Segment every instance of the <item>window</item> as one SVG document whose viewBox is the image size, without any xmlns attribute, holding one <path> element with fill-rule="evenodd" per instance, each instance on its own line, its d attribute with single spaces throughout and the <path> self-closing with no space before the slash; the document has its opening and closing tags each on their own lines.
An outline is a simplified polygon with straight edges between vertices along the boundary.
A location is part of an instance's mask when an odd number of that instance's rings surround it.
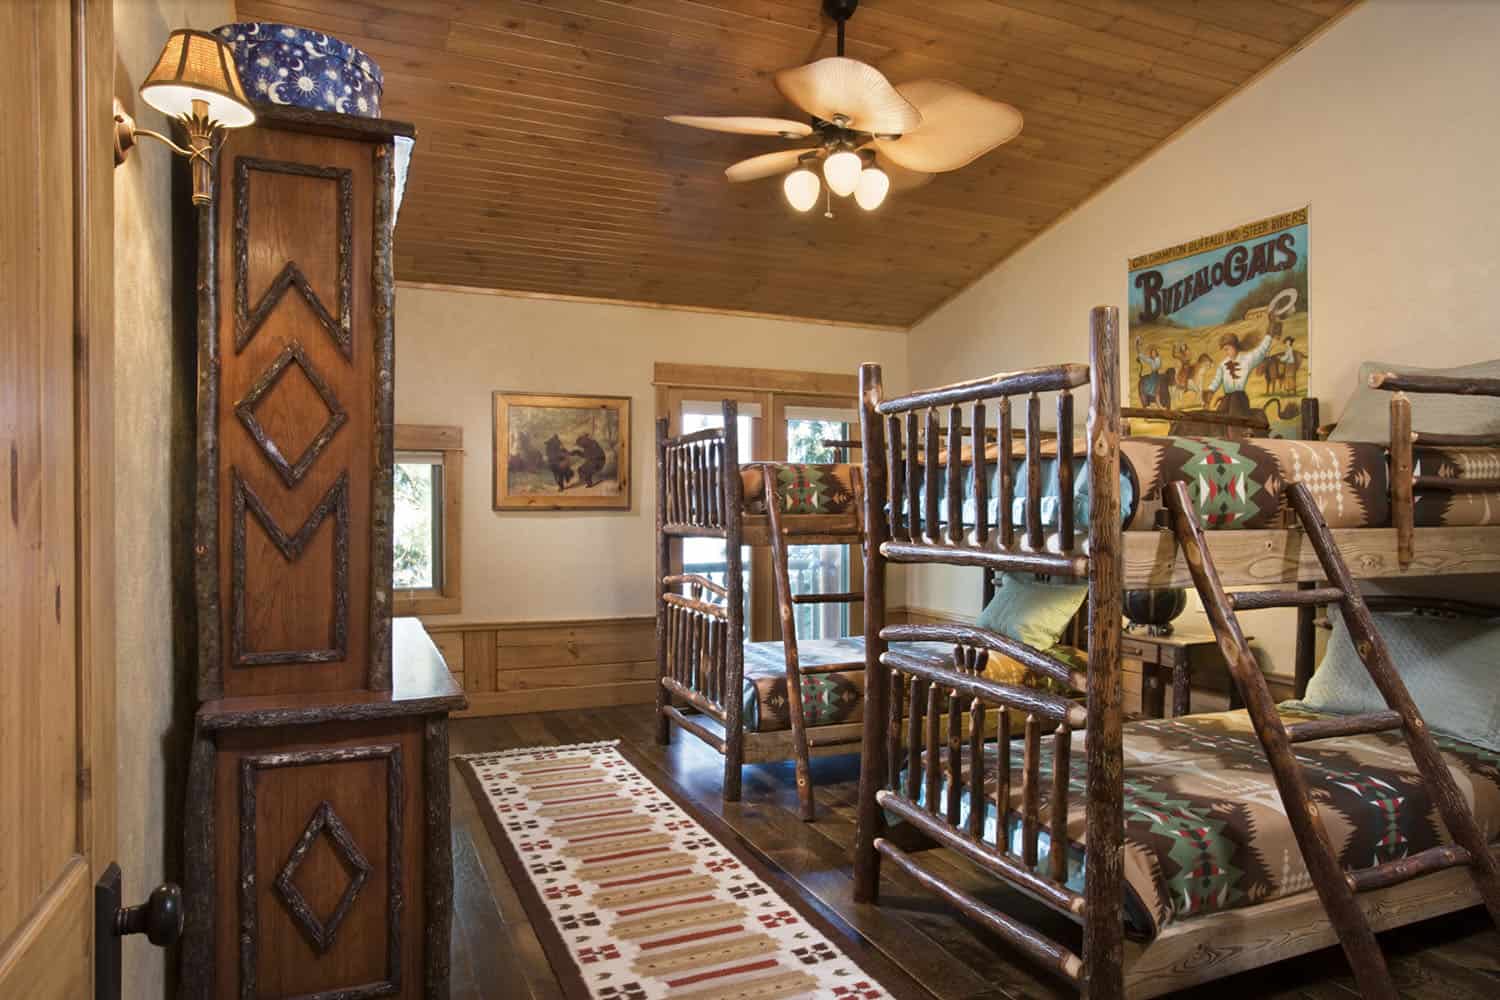
<svg viewBox="0 0 1500 1000">
<path fill-rule="evenodd" d="M 394 585 L 397 590 L 440 590 L 443 577 L 442 555 L 443 523 L 442 515 L 444 462 L 442 453 L 398 452 L 395 459 L 394 476 Z"/>
<path fill-rule="evenodd" d="M 682 573 L 704 576 L 724 586 L 727 579 L 726 543 L 718 539 L 689 537 L 681 539 Z M 723 426 L 722 401 L 683 400 L 680 410 L 681 434 Z M 741 462 L 753 461 L 755 456 L 755 427 L 761 417 L 760 405 L 741 401 L 737 418 L 738 450 Z M 752 575 L 753 555 L 750 546 L 742 546 L 741 553 L 745 621 L 751 621 L 753 596 Z"/>
<path fill-rule="evenodd" d="M 396 426 L 393 496 L 393 564 L 394 612 L 398 615 L 424 615 L 460 612 L 460 495 L 462 487 L 462 428 L 419 425 Z"/>
<path fill-rule="evenodd" d="M 787 440 L 787 462 L 812 464 L 846 462 L 849 449 L 827 444 L 831 441 L 847 441 L 858 436 L 857 416 L 850 408 L 830 406 L 785 405 L 781 409 Z M 798 545 L 789 547 L 788 560 L 791 588 L 794 593 L 826 593 L 847 592 L 853 589 L 852 570 L 858 557 L 853 547 L 841 545 Z M 795 609 L 797 635 L 802 639 L 836 638 L 852 634 L 852 605 L 844 603 L 799 605 Z"/>
<path fill-rule="evenodd" d="M 824 441 L 858 438 L 857 381 L 855 375 L 678 364 L 657 362 L 654 373 L 657 417 L 668 419 L 670 434 L 677 435 L 719 424 L 722 399 L 735 399 L 739 405 L 739 461 L 765 460 L 815 463 L 858 461 L 853 449 L 827 446 Z M 792 588 L 795 593 L 860 591 L 863 585 L 858 544 L 849 546 L 793 546 L 788 556 Z M 747 574 L 747 634 L 756 641 L 775 639 L 779 631 L 769 547 L 745 548 L 744 566 Z M 799 638 L 807 639 L 859 634 L 863 627 L 862 607 L 857 604 L 798 605 L 796 612 Z M 674 566 L 699 572 L 719 581 L 724 571 L 724 543 L 711 539 L 685 539 L 674 543 Z"/>
</svg>

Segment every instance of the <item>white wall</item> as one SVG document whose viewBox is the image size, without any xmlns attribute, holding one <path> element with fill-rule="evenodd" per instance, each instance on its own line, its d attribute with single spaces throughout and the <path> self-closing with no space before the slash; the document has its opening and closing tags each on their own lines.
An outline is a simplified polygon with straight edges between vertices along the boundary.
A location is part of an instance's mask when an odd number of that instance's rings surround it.
<svg viewBox="0 0 1500 1000">
<path fill-rule="evenodd" d="M 191 646 L 191 525 L 196 317 L 189 190 L 172 178 L 181 168 L 164 146 L 143 140 L 114 172 L 115 300 L 115 518 L 118 836 L 117 853 L 129 901 L 138 901 L 162 880 L 181 881 L 183 799 L 193 711 L 195 666 Z M 154 64 L 170 30 L 183 26 L 207 30 L 234 19 L 232 0 L 115 0 L 113 8 L 116 56 L 115 90 L 140 127 L 169 133 L 168 122 L 137 97 L 136 88 Z M 169 955 L 134 936 L 123 945 L 123 996 L 145 998 L 170 996 Z"/>
<path fill-rule="evenodd" d="M 654 365 L 655 361 L 851 373 L 866 360 L 883 364 L 886 385 L 896 390 L 906 385 L 906 335 L 899 332 L 671 310 L 529 298 L 398 286 L 396 313 L 396 418 L 399 423 L 456 424 L 464 429 L 463 612 L 434 622 L 543 620 L 648 615 L 655 611 L 650 581 L 654 556 Z M 498 390 L 630 396 L 632 409 L 633 508 L 627 512 L 497 512 L 492 509 L 492 392 Z"/>
<path fill-rule="evenodd" d="M 1209 115 L 913 329 L 910 339 L 912 385 L 922 386 L 1037 364 L 1087 358 L 1087 310 L 1098 304 L 1126 305 L 1126 258 L 1272 214 L 1310 204 L 1311 393 L 1321 398 L 1324 420 L 1336 417 L 1353 388 L 1357 366 L 1366 358 L 1439 366 L 1500 356 L 1493 316 L 1493 293 L 1500 281 L 1500 190 L 1495 171 L 1500 151 L 1494 104 L 1500 81 L 1494 43 L 1500 36 L 1500 3 L 1368 0 L 1299 52 Z M 973 614 L 978 604 L 970 575 L 925 568 L 908 579 L 908 604 Z M 1278 670 L 1290 671 L 1286 652 L 1275 648 Z"/>
</svg>

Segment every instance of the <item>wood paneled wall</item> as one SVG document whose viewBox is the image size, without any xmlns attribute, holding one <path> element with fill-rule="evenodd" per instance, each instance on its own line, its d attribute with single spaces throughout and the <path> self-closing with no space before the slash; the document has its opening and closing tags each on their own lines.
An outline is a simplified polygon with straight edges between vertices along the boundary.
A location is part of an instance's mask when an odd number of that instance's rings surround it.
<svg viewBox="0 0 1500 1000">
<path fill-rule="evenodd" d="M 644 616 L 585 620 L 444 624 L 439 620 L 423 621 L 469 701 L 469 708 L 459 716 L 490 716 L 653 702 L 655 695 L 655 641 L 653 617 Z M 944 621 L 933 613 L 892 609 L 892 622 Z"/>
<path fill-rule="evenodd" d="M 469 699 L 469 709 L 460 715 L 498 715 L 652 702 L 655 695 L 655 655 L 654 618 L 645 616 L 601 619 L 447 625 L 428 621 L 431 635 Z"/>
</svg>

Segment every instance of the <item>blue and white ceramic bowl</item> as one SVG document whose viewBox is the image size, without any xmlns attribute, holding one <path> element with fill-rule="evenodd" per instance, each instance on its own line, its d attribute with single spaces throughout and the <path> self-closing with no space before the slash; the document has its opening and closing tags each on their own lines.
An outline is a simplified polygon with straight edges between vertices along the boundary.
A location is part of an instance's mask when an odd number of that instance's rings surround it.
<svg viewBox="0 0 1500 1000">
<path fill-rule="evenodd" d="M 232 48 L 239 74 L 250 100 L 263 104 L 286 105 L 375 118 L 380 117 L 383 77 L 377 64 L 364 52 L 332 36 L 299 26 L 265 22 L 243 22 L 224 25 L 214 30 Z"/>
</svg>

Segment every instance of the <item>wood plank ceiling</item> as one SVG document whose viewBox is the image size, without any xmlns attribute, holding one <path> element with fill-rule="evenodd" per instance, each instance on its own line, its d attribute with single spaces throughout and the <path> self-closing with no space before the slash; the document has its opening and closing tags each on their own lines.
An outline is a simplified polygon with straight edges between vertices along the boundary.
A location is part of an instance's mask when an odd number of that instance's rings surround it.
<svg viewBox="0 0 1500 1000">
<path fill-rule="evenodd" d="M 384 114 L 416 123 L 420 136 L 396 238 L 398 279 L 691 306 L 909 327 L 1344 10 L 1351 0 L 866 0 L 848 26 L 847 55 L 874 64 L 894 82 L 939 76 L 1019 107 L 1027 119 L 1020 138 L 919 190 L 894 194 L 873 214 L 844 201 L 833 220 L 787 207 L 776 178 L 732 186 L 721 171 L 737 159 L 788 146 L 781 140 L 702 132 L 662 121 L 668 113 L 801 115 L 774 90 L 771 72 L 834 53 L 833 31 L 814 0 L 236 0 L 240 18 L 296 23 L 332 33 L 370 53 L 385 71 Z"/>
</svg>

